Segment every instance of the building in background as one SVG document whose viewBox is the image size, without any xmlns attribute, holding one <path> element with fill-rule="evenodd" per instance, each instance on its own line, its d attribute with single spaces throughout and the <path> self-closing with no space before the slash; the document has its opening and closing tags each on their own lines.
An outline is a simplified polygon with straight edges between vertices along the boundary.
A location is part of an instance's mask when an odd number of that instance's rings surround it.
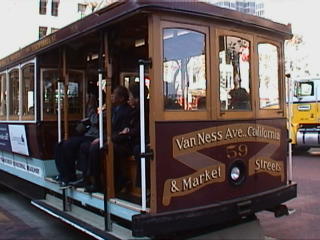
<svg viewBox="0 0 320 240">
<path fill-rule="evenodd" d="M 262 17 L 265 15 L 264 4 L 262 0 L 206 0 L 206 2 L 210 3 L 223 7 L 239 11 L 245 13 Z"/>
<path fill-rule="evenodd" d="M 93 1 L 87 0 L 1 0 L 0 15 L 0 27 L 1 31 L 0 44 L 0 59 L 47 35 L 52 33 L 61 28 L 93 12 L 106 6 L 115 0 L 97 0 Z"/>
</svg>

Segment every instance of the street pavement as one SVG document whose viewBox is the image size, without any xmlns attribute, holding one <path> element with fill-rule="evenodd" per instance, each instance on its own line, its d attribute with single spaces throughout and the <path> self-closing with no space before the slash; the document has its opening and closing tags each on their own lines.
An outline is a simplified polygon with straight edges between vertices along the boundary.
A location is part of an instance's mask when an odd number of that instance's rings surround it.
<svg viewBox="0 0 320 240">
<path fill-rule="evenodd" d="M 271 212 L 262 212 L 257 214 L 265 234 L 269 239 L 290 240 L 312 240 L 310 239 L 319 240 L 320 238 L 320 228 L 319 226 L 320 220 L 320 149 L 314 148 L 305 153 L 293 156 L 293 181 L 298 183 L 298 197 L 287 202 L 286 205 L 291 209 L 296 210 L 293 214 L 279 218 L 275 218 Z"/>
<path fill-rule="evenodd" d="M 1 186 L 0 187 L 0 240 L 75 240 L 73 239 L 82 240 L 87 240 L 91 239 L 90 237 L 70 226 L 38 209 L 31 205 L 30 201 L 19 194 Z"/>
<path fill-rule="evenodd" d="M 36 227 L 31 227 L 1 207 L 0 208 L 0 239 L 6 240 L 11 239 L 28 239 L 32 240 L 43 239 L 40 233 L 37 229 Z"/>
</svg>

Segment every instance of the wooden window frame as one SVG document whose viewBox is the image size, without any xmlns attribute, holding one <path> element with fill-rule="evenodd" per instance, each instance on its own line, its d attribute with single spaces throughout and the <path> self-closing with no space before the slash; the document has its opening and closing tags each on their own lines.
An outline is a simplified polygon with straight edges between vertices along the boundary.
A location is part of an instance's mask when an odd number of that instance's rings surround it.
<svg viewBox="0 0 320 240">
<path fill-rule="evenodd" d="M 26 63 L 25 64 L 21 66 L 21 85 L 22 83 L 21 90 L 21 98 L 19 98 L 22 99 L 21 103 L 21 115 L 22 113 L 21 119 L 24 120 L 35 120 L 36 106 L 36 80 L 35 82 L 36 76 L 36 65 L 34 61 Z M 30 65 L 33 65 L 34 71 L 33 77 L 33 81 L 34 89 L 33 88 L 34 93 L 33 97 L 34 105 L 33 103 L 34 113 L 32 114 L 24 115 L 24 111 L 23 110 L 25 102 L 24 101 L 25 97 L 23 95 L 25 87 L 25 85 L 23 77 L 23 70 Z"/>
<path fill-rule="evenodd" d="M 4 121 L 7 120 L 7 96 L 5 99 L 5 93 L 7 90 L 7 82 L 8 84 L 7 78 L 8 76 L 7 71 L 2 71 L 4 72 L 0 72 L 0 105 L 2 107 L 1 105 L 4 104 L 4 106 L 3 106 L 5 109 L 6 110 L 4 116 L 0 116 L 0 120 Z M 4 78 L 1 77 L 4 76 Z M 5 87 L 5 88 L 3 87 L 4 85 Z M 1 102 L 4 101 L 4 103 Z"/>
<path fill-rule="evenodd" d="M 257 108 L 256 110 L 257 114 L 257 118 L 268 118 L 285 117 L 284 105 L 285 101 L 285 95 L 286 95 L 283 89 L 285 89 L 285 83 L 283 77 L 285 75 L 280 73 L 284 72 L 284 66 L 282 62 L 281 63 L 281 59 L 284 59 L 283 47 L 280 42 L 274 41 L 274 40 L 262 37 L 256 37 L 255 42 L 256 49 L 255 53 L 256 57 L 256 65 L 257 91 L 257 95 L 256 99 L 257 103 L 256 102 Z M 279 87 L 278 85 L 279 93 L 279 108 L 277 109 L 260 109 L 260 105 L 259 86 L 260 82 L 259 73 L 259 60 L 258 45 L 260 44 L 270 44 L 276 47 L 277 47 L 278 53 L 278 81 Z"/>
<path fill-rule="evenodd" d="M 211 99 L 210 66 L 210 29 L 210 25 L 205 25 L 201 24 L 200 25 L 195 25 L 188 23 L 182 23 L 177 21 L 171 20 L 160 20 L 160 31 L 158 37 L 159 37 L 160 45 L 159 53 L 160 55 L 160 71 L 159 71 L 161 78 L 156 87 L 159 91 L 154 97 L 157 104 L 158 115 L 157 119 L 162 120 L 170 120 L 174 121 L 183 120 L 210 120 Z M 203 110 L 185 111 L 166 110 L 164 107 L 164 95 L 163 88 L 164 90 L 163 71 L 163 30 L 167 28 L 173 28 L 190 30 L 204 34 L 205 38 L 205 42 L 206 54 L 205 58 L 206 62 L 206 99 L 207 97 L 206 105 L 206 109 Z"/>
<path fill-rule="evenodd" d="M 44 92 L 43 73 L 46 71 L 57 71 L 58 73 L 58 68 L 41 68 L 40 71 L 40 85 L 41 91 L 40 89 L 41 98 L 40 102 L 41 110 L 41 120 L 44 121 L 56 121 L 58 117 L 54 114 L 49 114 L 45 115 L 44 112 Z M 82 113 L 80 114 L 72 114 L 68 113 L 68 117 L 70 121 L 74 120 L 78 120 L 84 117 L 85 111 L 85 92 L 86 88 L 85 81 L 85 71 L 83 70 L 69 69 L 68 72 L 68 76 L 70 72 L 80 72 L 82 75 L 82 86 L 83 87 L 78 90 L 81 91 L 82 95 Z"/>
<path fill-rule="evenodd" d="M 254 61 L 255 63 L 254 50 L 254 38 L 253 34 L 248 34 L 241 32 L 233 31 L 225 29 L 217 29 L 217 32 L 215 40 L 216 42 L 216 46 L 219 46 L 219 36 L 232 36 L 241 38 L 250 42 L 250 80 L 249 84 L 250 88 L 251 106 L 251 111 L 233 110 L 225 111 L 221 111 L 220 104 L 221 106 L 220 99 L 220 70 L 218 65 L 219 61 L 219 51 L 218 47 L 216 48 L 215 55 L 215 61 L 214 61 L 217 65 L 217 85 L 218 93 L 216 101 L 217 102 L 216 107 L 217 115 L 217 119 L 221 120 L 230 119 L 253 119 L 255 116 L 255 110 L 256 108 L 255 103 L 256 95 L 255 90 L 256 88 L 254 78 L 255 74 Z"/>
<path fill-rule="evenodd" d="M 20 90 L 21 74 L 21 70 L 19 65 L 17 66 L 15 66 L 8 70 L 8 75 L 7 83 L 8 81 L 7 90 L 7 94 L 8 92 L 7 99 L 7 117 L 8 121 L 19 121 L 21 112 L 20 111 L 20 104 L 21 100 L 20 96 L 21 94 Z M 11 114 L 10 111 L 11 111 L 13 106 L 12 99 L 13 95 L 12 84 L 10 77 L 10 74 L 15 71 L 19 72 L 18 73 L 18 94 L 17 98 L 18 98 L 17 102 L 18 106 L 18 114 Z"/>
</svg>

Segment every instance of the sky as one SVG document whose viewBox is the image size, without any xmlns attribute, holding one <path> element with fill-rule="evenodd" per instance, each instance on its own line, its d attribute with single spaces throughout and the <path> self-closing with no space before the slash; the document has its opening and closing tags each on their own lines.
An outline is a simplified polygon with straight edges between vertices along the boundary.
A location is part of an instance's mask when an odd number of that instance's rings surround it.
<svg viewBox="0 0 320 240">
<path fill-rule="evenodd" d="M 320 47 L 319 43 L 320 33 L 320 20 L 319 22 L 320 14 L 320 0 L 264 0 L 265 5 L 266 17 L 270 18 L 275 21 L 287 24 L 287 23 L 291 23 L 293 33 L 296 34 L 302 35 L 306 45 L 305 50 L 309 60 L 308 61 L 313 75 L 320 73 L 320 63 L 319 59 L 320 53 Z"/>
</svg>

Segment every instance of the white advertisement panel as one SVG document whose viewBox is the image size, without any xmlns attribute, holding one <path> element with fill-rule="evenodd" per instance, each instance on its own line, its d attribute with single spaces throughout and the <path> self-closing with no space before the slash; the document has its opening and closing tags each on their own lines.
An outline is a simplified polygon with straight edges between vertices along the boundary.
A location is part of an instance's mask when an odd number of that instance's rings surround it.
<svg viewBox="0 0 320 240">
<path fill-rule="evenodd" d="M 18 153 L 29 156 L 28 145 L 26 135 L 25 126 L 23 125 L 8 125 L 9 129 L 9 133 L 12 150 L 12 152 Z"/>
</svg>

